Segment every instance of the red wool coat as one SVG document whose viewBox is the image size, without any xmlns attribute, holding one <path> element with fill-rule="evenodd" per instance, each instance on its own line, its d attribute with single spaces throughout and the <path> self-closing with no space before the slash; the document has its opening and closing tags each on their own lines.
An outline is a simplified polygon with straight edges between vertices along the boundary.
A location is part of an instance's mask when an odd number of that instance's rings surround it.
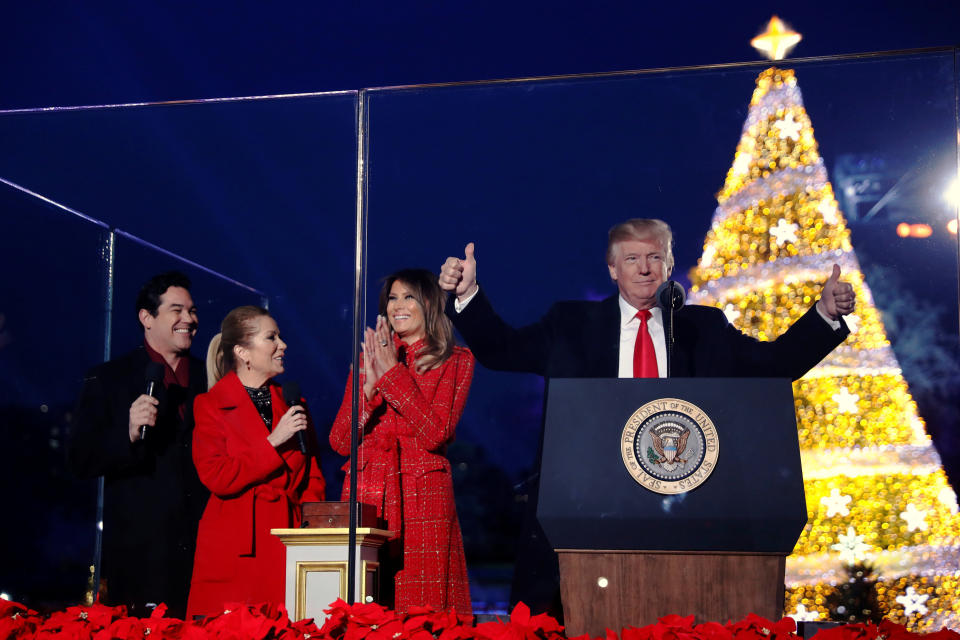
<svg viewBox="0 0 960 640">
<path fill-rule="evenodd" d="M 187 616 L 222 614 L 225 603 L 240 602 L 252 603 L 267 602 L 282 604 L 284 600 L 285 548 L 280 540 L 270 533 L 271 528 L 299 527 L 300 523 L 300 502 L 323 500 L 325 485 L 318 462 L 312 453 L 308 462 L 299 449 L 294 437 L 276 449 L 267 441 L 268 429 L 236 374 L 230 371 L 208 392 L 197 397 L 194 406 L 193 458 L 201 481 L 212 492 L 199 525 L 196 552 L 187 610 Z M 274 428 L 288 408 L 277 384 L 270 382 Z"/>
<path fill-rule="evenodd" d="M 395 609 L 402 613 L 417 605 L 452 611 L 466 618 L 472 618 L 472 613 L 461 532 L 455 509 L 450 465 L 445 456 L 446 446 L 453 441 L 456 426 L 465 405 L 474 369 L 474 358 L 467 348 L 455 347 L 451 356 L 439 367 L 420 374 L 413 364 L 423 344 L 422 340 L 407 347 L 397 340 L 403 357 L 400 363 L 385 373 L 376 385 L 374 398 L 368 403 L 361 389 L 360 425 L 364 436 L 358 451 L 358 501 L 376 505 L 378 516 L 386 518 L 389 529 L 397 533 L 403 547 L 403 568 L 395 577 Z M 351 375 L 348 380 L 344 398 L 330 434 L 331 446 L 342 455 L 350 454 Z M 343 489 L 343 501 L 349 497 L 349 477 Z"/>
</svg>

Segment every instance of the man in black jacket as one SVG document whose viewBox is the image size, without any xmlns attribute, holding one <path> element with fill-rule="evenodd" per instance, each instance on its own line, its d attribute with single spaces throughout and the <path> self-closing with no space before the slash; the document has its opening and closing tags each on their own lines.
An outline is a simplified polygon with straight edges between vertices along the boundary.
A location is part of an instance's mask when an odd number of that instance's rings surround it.
<svg viewBox="0 0 960 640">
<path fill-rule="evenodd" d="M 607 267 L 619 293 L 601 301 L 567 301 L 554 304 L 538 322 L 515 329 L 498 316 L 476 279 L 477 268 L 473 243 L 466 245 L 464 258 L 449 257 L 441 266 L 439 286 L 450 293 L 446 312 L 479 362 L 490 369 L 534 373 L 547 377 L 666 377 L 669 315 L 657 308 L 656 292 L 673 271 L 672 232 L 664 221 L 653 219 L 630 219 L 611 228 L 608 238 Z M 695 305 L 684 306 L 674 314 L 671 377 L 802 377 L 850 334 L 842 316 L 855 311 L 855 297 L 851 284 L 839 281 L 840 268 L 835 264 L 817 302 L 781 336 L 770 342 L 760 342 L 736 330 L 718 308 Z M 512 601 L 522 600 L 536 611 L 548 607 L 557 615 L 556 560 L 531 516 L 520 544 L 519 561 L 533 565 L 516 570 Z M 534 514 L 536 487 L 531 488 L 530 510 Z"/>
<path fill-rule="evenodd" d="M 193 398 L 207 390 L 204 362 L 188 354 L 197 328 L 197 311 L 189 292 L 190 280 L 179 272 L 169 272 L 152 277 L 141 289 L 136 302 L 138 318 L 144 330 L 144 344 L 130 352 L 93 368 L 86 375 L 78 403 L 76 428 L 69 455 L 74 472 L 83 477 L 105 476 L 101 575 L 106 604 L 126 604 L 133 615 L 147 615 L 152 606 L 165 602 L 171 616 L 185 616 L 198 521 L 209 494 L 198 479 L 191 456 Z M 150 364 L 164 373 L 152 396 L 146 394 L 145 372 Z"/>
</svg>

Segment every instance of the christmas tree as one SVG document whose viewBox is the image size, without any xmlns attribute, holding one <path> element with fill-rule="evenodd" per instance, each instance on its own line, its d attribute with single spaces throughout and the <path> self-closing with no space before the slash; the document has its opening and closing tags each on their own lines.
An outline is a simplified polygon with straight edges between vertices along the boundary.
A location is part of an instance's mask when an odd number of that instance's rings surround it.
<svg viewBox="0 0 960 640">
<path fill-rule="evenodd" d="M 857 314 L 845 318 L 852 335 L 823 362 L 793 385 L 809 521 L 787 563 L 786 614 L 805 620 L 872 620 L 881 615 L 918 631 L 960 626 L 960 519 L 957 502 L 905 381 L 853 249 L 849 229 L 837 204 L 793 70 L 770 67 L 759 75 L 731 168 L 728 172 L 698 266 L 691 271 L 691 302 L 719 306 L 737 328 L 761 340 L 774 339 L 814 304 L 834 262 L 857 293 Z"/>
</svg>

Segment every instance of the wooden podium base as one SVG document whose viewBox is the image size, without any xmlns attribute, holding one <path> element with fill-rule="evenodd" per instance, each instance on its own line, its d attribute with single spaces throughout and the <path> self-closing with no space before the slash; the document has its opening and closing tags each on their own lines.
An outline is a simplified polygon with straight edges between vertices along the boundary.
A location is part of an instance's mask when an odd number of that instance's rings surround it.
<svg viewBox="0 0 960 640">
<path fill-rule="evenodd" d="M 589 633 L 593 637 L 603 637 L 607 628 L 618 632 L 628 626 L 638 627 L 653 623 L 669 614 L 694 615 L 697 623 L 712 621 L 723 623 L 739 620 L 751 612 L 775 621 L 782 617 L 785 592 L 784 577 L 786 556 L 778 554 L 740 554 L 724 553 L 557 550 L 566 632 L 568 637 Z"/>
</svg>

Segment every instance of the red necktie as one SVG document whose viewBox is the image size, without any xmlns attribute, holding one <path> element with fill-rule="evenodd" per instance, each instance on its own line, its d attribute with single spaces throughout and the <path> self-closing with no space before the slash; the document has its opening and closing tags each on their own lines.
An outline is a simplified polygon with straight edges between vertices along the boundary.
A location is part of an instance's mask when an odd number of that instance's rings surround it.
<svg viewBox="0 0 960 640">
<path fill-rule="evenodd" d="M 635 378 L 658 378 L 659 374 L 655 350 L 651 336 L 648 330 L 648 321 L 651 316 L 650 310 L 641 310 L 635 315 L 640 321 L 633 358 Z"/>
</svg>

